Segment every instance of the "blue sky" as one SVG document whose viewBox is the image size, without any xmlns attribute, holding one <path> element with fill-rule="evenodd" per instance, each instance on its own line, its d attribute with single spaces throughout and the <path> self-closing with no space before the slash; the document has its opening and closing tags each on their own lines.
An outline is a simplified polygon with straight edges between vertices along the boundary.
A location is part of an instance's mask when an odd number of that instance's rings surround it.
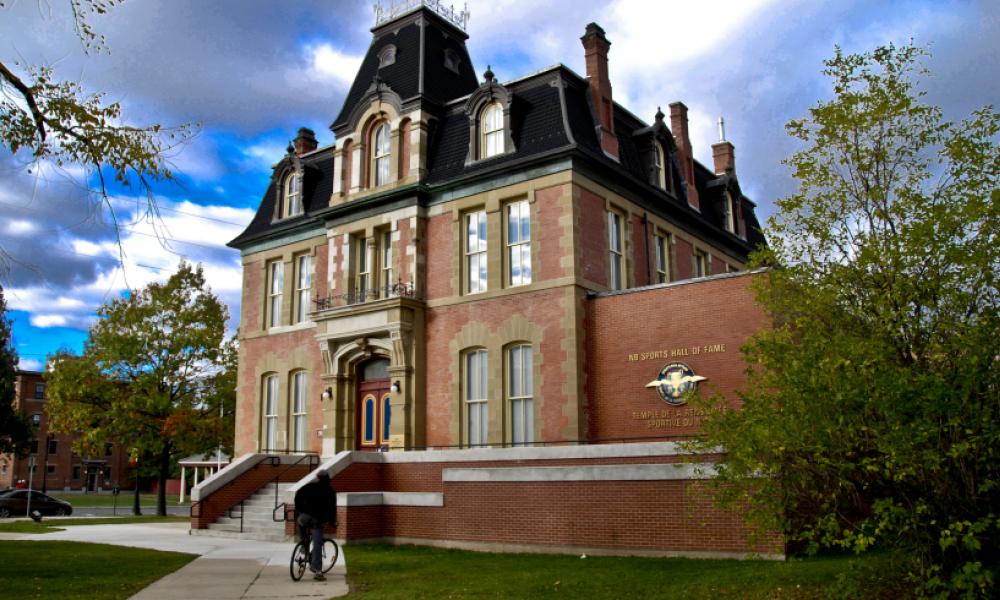
<svg viewBox="0 0 1000 600">
<path fill-rule="evenodd" d="M 141 213 L 133 190 L 114 189 L 113 203 L 123 221 L 124 269 L 120 263 L 108 214 L 85 193 L 86 173 L 78 169 L 58 169 L 0 149 L 0 246 L 10 257 L 10 270 L 2 279 L 22 368 L 40 369 L 47 354 L 64 347 L 79 351 L 99 305 L 125 289 L 168 277 L 182 257 L 204 265 L 212 289 L 229 304 L 233 329 L 239 314 L 241 272 L 238 252 L 224 247 L 252 217 L 276 162 L 298 126 L 312 127 L 323 145 L 334 142 L 327 126 L 338 113 L 357 66 L 371 39 L 372 3 L 322 0 L 271 1 L 259 0 L 131 0 L 91 23 L 106 38 L 111 54 L 85 55 L 73 32 L 68 0 L 20 0 L 0 9 L 0 54 L 4 63 L 54 64 L 57 74 L 123 103 L 126 118 L 133 123 L 200 123 L 200 135 L 170 153 L 178 181 L 155 187 L 163 218 L 155 220 Z M 649 122 L 658 107 L 680 99 L 689 106 L 695 158 L 710 165 L 717 118 L 724 115 L 743 190 L 758 204 L 759 217 L 771 216 L 775 199 L 794 192 L 794 183 L 780 162 L 797 147 L 784 133 L 785 124 L 831 93 L 820 71 L 836 44 L 848 51 L 864 51 L 889 42 L 930 45 L 928 100 L 943 107 L 947 118 L 960 119 L 981 104 L 998 103 L 996 83 L 1000 77 L 1000 3 L 993 1 L 885 1 L 745 0 L 695 2 L 563 0 L 542 3 L 519 0 L 470 0 L 469 49 L 478 74 L 490 66 L 500 81 L 514 79 L 558 62 L 584 74 L 580 36 L 589 21 L 600 23 L 611 42 L 610 73 L 615 99 Z"/>
</svg>

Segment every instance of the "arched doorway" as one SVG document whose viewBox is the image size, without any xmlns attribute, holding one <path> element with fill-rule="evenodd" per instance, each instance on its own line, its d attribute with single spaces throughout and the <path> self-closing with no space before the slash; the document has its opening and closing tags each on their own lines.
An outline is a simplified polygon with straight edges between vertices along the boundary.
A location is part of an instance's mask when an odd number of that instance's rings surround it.
<svg viewBox="0 0 1000 600">
<path fill-rule="evenodd" d="M 357 368 L 358 391 L 356 409 L 357 418 L 355 447 L 359 450 L 375 451 L 388 443 L 391 417 L 390 396 L 389 359 L 377 358 L 360 364 Z"/>
</svg>

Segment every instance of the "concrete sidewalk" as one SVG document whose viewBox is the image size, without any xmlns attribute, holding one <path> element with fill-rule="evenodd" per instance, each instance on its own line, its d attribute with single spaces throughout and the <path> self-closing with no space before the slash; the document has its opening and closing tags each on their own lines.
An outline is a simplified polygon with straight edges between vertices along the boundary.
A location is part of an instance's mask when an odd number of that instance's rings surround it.
<svg viewBox="0 0 1000 600">
<path fill-rule="evenodd" d="M 20 536 L 21 540 L 74 541 L 110 544 L 196 554 L 200 556 L 184 567 L 154 583 L 132 597 L 141 600 L 224 600 L 284 598 L 330 598 L 346 595 L 348 591 L 343 552 L 324 582 L 316 582 L 307 574 L 299 583 L 291 580 L 288 567 L 293 544 L 197 536 L 189 536 L 187 523 L 152 523 L 144 524 L 73 526 L 56 533 Z"/>
</svg>

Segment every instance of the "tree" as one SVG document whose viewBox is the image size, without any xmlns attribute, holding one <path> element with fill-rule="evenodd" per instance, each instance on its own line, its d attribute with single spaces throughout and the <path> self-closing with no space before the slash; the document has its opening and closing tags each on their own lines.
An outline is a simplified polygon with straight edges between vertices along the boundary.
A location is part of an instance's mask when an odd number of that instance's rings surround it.
<svg viewBox="0 0 1000 600">
<path fill-rule="evenodd" d="M 26 456 L 30 449 L 30 443 L 34 436 L 33 427 L 27 417 L 14 407 L 15 393 L 15 381 L 18 357 L 12 343 L 11 324 L 6 318 L 6 306 L 2 286 L 0 286 L 0 454 L 12 453 L 18 456 Z"/>
<path fill-rule="evenodd" d="M 889 45 L 861 55 L 837 51 L 825 64 L 835 93 L 786 128 L 804 147 L 786 160 L 799 184 L 798 192 L 779 201 L 776 216 L 769 221 L 769 246 L 754 255 L 755 264 L 772 266 L 756 282 L 758 298 L 774 325 L 754 336 L 745 347 L 749 376 L 740 411 L 712 412 L 702 447 L 726 447 L 718 481 L 727 500 L 748 503 L 755 518 L 813 551 L 826 545 L 864 551 L 873 547 L 892 548 L 908 558 L 907 578 L 919 595 L 981 597 L 998 594 L 1000 549 L 1000 257 L 1000 157 L 997 140 L 1000 122 L 992 107 L 981 108 L 959 124 L 944 120 L 940 109 L 925 104 L 918 85 L 924 49 Z"/>
<path fill-rule="evenodd" d="M 147 208 L 152 215 L 159 215 L 150 189 L 151 181 L 174 178 L 164 156 L 172 147 L 189 139 L 197 128 L 190 123 L 170 128 L 159 125 L 137 126 L 124 123 L 120 103 L 106 103 L 104 94 L 87 93 L 80 83 L 59 80 L 51 66 L 35 66 L 18 61 L 11 63 L 0 61 L 0 142 L 14 154 L 24 150 L 31 154 L 33 161 L 49 161 L 60 167 L 71 163 L 89 167 L 97 182 L 95 194 L 106 206 L 117 228 L 117 219 L 107 191 L 105 168 L 119 184 L 129 185 L 134 181 L 146 192 Z M 108 51 L 104 38 L 93 30 L 88 20 L 92 15 L 104 15 L 125 0 L 68 0 L 77 33 L 86 54 Z M 0 9 L 5 8 L 8 0 L 0 0 Z"/>
<path fill-rule="evenodd" d="M 48 378 L 49 410 L 54 427 L 63 432 L 82 432 L 75 445 L 82 454 L 102 447 L 109 441 L 121 441 L 143 465 L 148 457 L 157 467 L 159 486 L 157 514 L 166 515 L 165 485 L 174 459 L 179 455 L 202 452 L 232 443 L 232 417 L 235 406 L 234 341 L 225 339 L 226 306 L 208 289 L 202 270 L 182 262 L 177 272 L 165 283 L 153 283 L 99 308 L 97 321 L 90 329 L 81 356 L 60 351 L 51 360 Z"/>
</svg>

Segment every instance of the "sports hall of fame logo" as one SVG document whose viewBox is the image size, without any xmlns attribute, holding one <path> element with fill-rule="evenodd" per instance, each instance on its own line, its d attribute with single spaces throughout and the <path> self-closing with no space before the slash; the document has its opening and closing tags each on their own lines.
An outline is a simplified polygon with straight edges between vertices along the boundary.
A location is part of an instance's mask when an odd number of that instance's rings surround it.
<svg viewBox="0 0 1000 600">
<path fill-rule="evenodd" d="M 649 383 L 644 387 L 655 387 L 661 398 L 667 403 L 674 406 L 680 406 L 686 404 L 686 395 L 696 390 L 698 382 L 706 380 L 706 377 L 696 375 L 690 367 L 683 363 L 676 362 L 668 364 L 662 368 L 656 379 Z"/>
</svg>

